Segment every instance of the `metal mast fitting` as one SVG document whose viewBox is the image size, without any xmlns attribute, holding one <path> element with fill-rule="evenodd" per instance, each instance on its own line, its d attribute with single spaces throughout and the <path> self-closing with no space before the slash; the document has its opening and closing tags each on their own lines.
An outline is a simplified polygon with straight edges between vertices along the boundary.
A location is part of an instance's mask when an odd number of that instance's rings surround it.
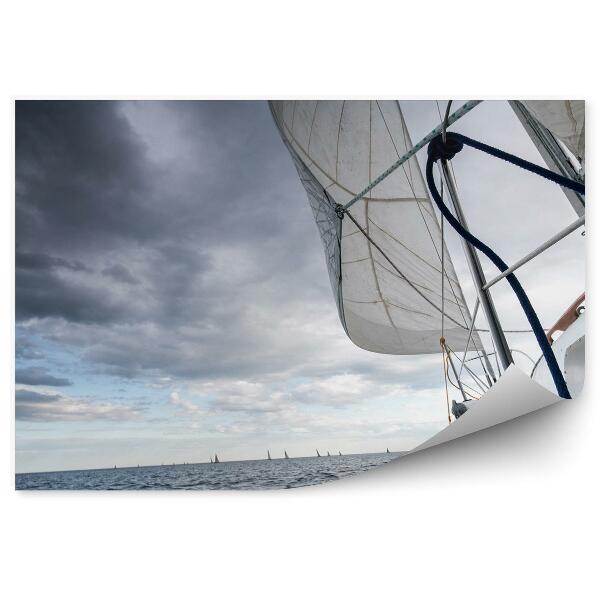
<svg viewBox="0 0 600 600">
<path fill-rule="evenodd" d="M 500 323 L 490 292 L 485 287 L 486 282 L 478 255 L 473 247 L 461 237 L 461 239 L 474 284 L 477 291 L 480 303 L 490 327 L 490 331 L 503 370 L 506 370 L 513 361 L 509 346 Z M 458 220 L 464 228 L 468 230 L 468 225 L 460 203 L 457 191 L 446 160 L 442 160 L 441 163 L 443 176 Z"/>
<path fill-rule="evenodd" d="M 343 210 L 347 210 L 355 203 L 361 199 L 382 181 L 425 146 L 442 132 L 444 125 L 440 124 L 416 144 L 385 171 L 375 179 L 364 189 L 351 200 L 343 206 Z M 472 100 L 467 102 L 451 115 L 448 118 L 446 125 L 447 126 L 455 122 L 483 101 L 477 100 Z"/>
</svg>

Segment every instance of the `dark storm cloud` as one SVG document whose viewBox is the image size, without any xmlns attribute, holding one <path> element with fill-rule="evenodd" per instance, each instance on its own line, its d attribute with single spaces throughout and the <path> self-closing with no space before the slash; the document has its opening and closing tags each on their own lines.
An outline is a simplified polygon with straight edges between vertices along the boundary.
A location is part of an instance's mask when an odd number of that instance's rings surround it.
<svg viewBox="0 0 600 600">
<path fill-rule="evenodd" d="M 346 338 L 340 326 L 330 288 L 320 242 L 306 198 L 291 161 L 272 122 L 266 102 L 153 102 L 149 103 L 38 103 L 18 113 L 17 128 L 18 230 L 17 319 L 27 331 L 73 350 L 99 374 L 134 379 L 168 376 L 176 380 L 248 380 L 264 382 L 264 396 L 242 402 L 245 411 L 253 402 L 260 410 L 288 402 L 290 398 L 271 401 L 271 382 L 289 377 L 326 378 L 337 373 L 355 373 L 369 381 L 398 381 L 398 361 L 356 350 Z M 406 373 L 403 379 L 421 389 L 429 385 L 430 363 Z M 321 402 L 321 390 L 306 389 L 294 399 L 306 403 Z M 229 410 L 241 404 L 227 396 L 218 401 Z M 113 215 L 98 215 L 99 206 Z"/>
<path fill-rule="evenodd" d="M 16 239 L 17 243 L 16 302 L 16 320 L 57 316 L 68 321 L 104 323 L 123 319 L 126 312 L 122 303 L 111 298 L 110 289 L 100 291 L 87 281 L 70 277 L 75 272 L 92 272 L 94 264 L 93 258 L 123 239 L 138 241 L 152 234 L 158 220 L 150 207 L 141 211 L 144 194 L 148 193 L 150 181 L 143 155 L 143 145 L 132 132 L 125 118 L 116 111 L 113 102 L 66 102 L 20 101 L 16 103 Z"/>
<path fill-rule="evenodd" d="M 93 270 L 87 267 L 80 260 L 70 260 L 40 252 L 27 252 L 16 250 L 16 312 L 17 320 L 24 320 L 36 317 L 60 317 L 73 322 L 104 323 L 125 318 L 127 310 L 123 305 L 115 302 L 105 288 L 104 293 L 100 292 L 93 283 L 75 276 L 79 274 L 93 274 Z M 117 270 L 116 274 L 123 279 L 127 272 Z M 114 269 L 108 273 L 116 278 Z"/>
<path fill-rule="evenodd" d="M 143 144 L 132 132 L 126 120 L 111 102 L 17 101 L 16 106 L 16 214 L 17 242 L 25 246 L 49 247 L 69 252 L 74 259 L 83 248 L 98 241 L 102 246 L 114 237 L 121 236 L 144 239 L 151 235 L 157 221 L 151 210 L 140 210 L 144 197 L 152 187 L 144 159 Z"/>
<path fill-rule="evenodd" d="M 73 384 L 68 378 L 56 377 L 50 374 L 45 367 L 31 367 L 16 369 L 15 378 L 17 384 L 54 386 L 58 387 L 69 386 Z"/>
<path fill-rule="evenodd" d="M 87 271 L 85 265 L 78 261 L 71 261 L 41 253 L 33 253 L 21 252 L 17 249 L 15 257 L 15 264 L 17 269 L 28 270 L 50 270 L 58 268 L 63 268 L 75 271 Z"/>
<path fill-rule="evenodd" d="M 63 397 L 58 394 L 41 393 L 28 390 L 20 389 L 16 391 L 15 396 L 17 405 L 27 403 L 27 404 L 44 403 L 55 402 L 61 399 Z"/>
<path fill-rule="evenodd" d="M 289 334 L 301 320 L 293 322 L 295 308 L 324 297 L 332 304 L 326 278 L 320 278 L 323 267 L 318 238 L 293 168 L 272 123 L 266 102 L 235 102 L 113 103 L 108 102 L 18 102 L 16 127 L 17 239 L 16 315 L 19 322 L 36 324 L 38 334 L 80 348 L 83 356 L 107 371 L 131 376 L 147 369 L 185 377 L 258 373 L 286 368 L 304 341 L 295 342 Z M 288 332 L 275 323 L 291 311 Z M 290 186 L 299 195 L 290 197 Z M 290 338 L 278 347 L 283 335 Z"/>
<path fill-rule="evenodd" d="M 102 274 L 123 283 L 128 283 L 134 285 L 138 284 L 139 280 L 134 277 L 128 269 L 124 266 L 119 264 L 115 264 L 102 270 Z"/>
<path fill-rule="evenodd" d="M 128 307 L 111 296 L 109 290 L 101 290 L 86 283 L 65 279 L 61 275 L 51 271 L 30 271 L 22 272 L 17 269 L 16 278 L 17 283 L 16 294 L 16 314 L 17 320 L 25 320 L 33 318 L 55 317 L 64 319 L 71 322 L 92 323 L 109 323 L 125 320 L 130 312 Z"/>
</svg>

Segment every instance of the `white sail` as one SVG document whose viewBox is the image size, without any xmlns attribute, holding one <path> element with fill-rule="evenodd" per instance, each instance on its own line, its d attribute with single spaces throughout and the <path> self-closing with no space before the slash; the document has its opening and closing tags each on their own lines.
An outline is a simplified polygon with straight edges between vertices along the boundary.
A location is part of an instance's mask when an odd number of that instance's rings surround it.
<svg viewBox="0 0 600 600">
<path fill-rule="evenodd" d="M 585 158 L 585 102 L 581 100 L 527 100 L 522 102 L 533 116 L 556 137 L 561 140 L 577 159 L 583 162 Z"/>
<path fill-rule="evenodd" d="M 442 301 L 441 232 L 417 161 L 414 156 L 350 208 L 350 213 L 381 250 L 377 249 L 347 216 L 340 220 L 335 211 L 335 205 L 347 203 L 410 148 L 411 143 L 400 107 L 395 101 L 271 101 L 271 110 L 305 188 L 323 242 L 331 282 L 341 321 L 350 339 L 361 348 L 376 352 L 394 354 L 418 354 L 439 352 L 442 318 L 444 312 L 444 337 L 451 348 L 463 350 L 467 341 L 470 319 L 463 295 L 447 250 L 443 251 L 445 268 L 444 297 Z M 481 344 L 475 332 L 472 338 L 479 348 Z"/>
</svg>

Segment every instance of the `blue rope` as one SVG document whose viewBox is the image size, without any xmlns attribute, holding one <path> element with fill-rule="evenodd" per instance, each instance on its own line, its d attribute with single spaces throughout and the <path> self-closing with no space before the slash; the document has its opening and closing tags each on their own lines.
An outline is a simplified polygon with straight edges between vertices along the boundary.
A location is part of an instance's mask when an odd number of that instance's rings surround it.
<svg viewBox="0 0 600 600">
<path fill-rule="evenodd" d="M 447 133 L 447 140 L 445 145 L 440 135 L 431 141 L 428 147 L 428 157 L 426 167 L 426 178 L 429 190 L 441 213 L 456 231 L 469 243 L 488 257 L 500 271 L 505 271 L 510 267 L 488 246 L 472 234 L 456 219 L 443 202 L 435 184 L 433 173 L 433 165 L 439 159 L 447 160 L 451 158 L 463 148 L 463 142 L 474 147 L 483 146 L 487 147 L 484 151 L 541 175 L 563 185 L 553 177 L 563 178 L 549 171 L 553 178 L 537 171 L 547 171 L 538 166 L 528 162 L 455 133 Z M 515 275 L 511 273 L 506 278 L 518 299 L 522 307 L 544 356 L 558 393 L 561 398 L 570 398 L 569 390 L 547 337 L 536 313 L 525 291 Z M 529 165 L 536 167 L 536 171 L 530 170 Z M 495 152 L 488 152 L 488 148 Z"/>
<path fill-rule="evenodd" d="M 554 172 L 516 156 L 458 133 L 448 132 L 447 139 L 456 142 L 468 145 L 476 149 L 506 161 L 512 164 L 543 177 L 551 181 L 585 196 L 585 186 L 581 183 L 560 175 Z"/>
</svg>

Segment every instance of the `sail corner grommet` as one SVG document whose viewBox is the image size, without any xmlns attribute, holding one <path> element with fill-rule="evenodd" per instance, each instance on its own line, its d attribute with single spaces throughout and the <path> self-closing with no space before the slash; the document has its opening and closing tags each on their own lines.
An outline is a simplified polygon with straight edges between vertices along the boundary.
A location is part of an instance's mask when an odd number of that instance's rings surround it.
<svg viewBox="0 0 600 600">
<path fill-rule="evenodd" d="M 344 206 L 342 204 L 336 203 L 334 209 L 336 214 L 341 221 L 344 218 L 345 210 Z"/>
</svg>

